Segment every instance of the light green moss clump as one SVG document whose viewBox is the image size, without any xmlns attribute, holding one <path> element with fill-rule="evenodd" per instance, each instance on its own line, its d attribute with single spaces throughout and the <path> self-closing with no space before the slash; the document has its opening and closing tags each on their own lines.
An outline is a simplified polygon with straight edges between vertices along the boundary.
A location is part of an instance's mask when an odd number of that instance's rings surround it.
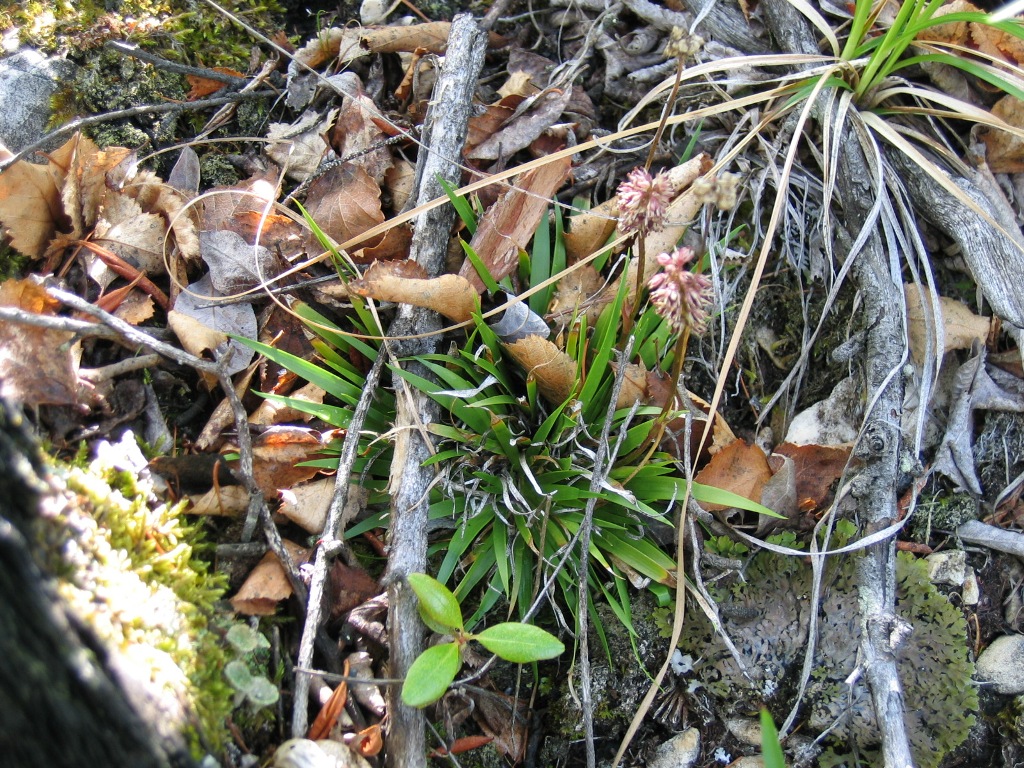
<svg viewBox="0 0 1024 768">
<path fill-rule="evenodd" d="M 185 733 L 198 755 L 201 744 L 217 750 L 225 739 L 224 723 L 233 706 L 234 692 L 223 676 L 223 667 L 233 656 L 214 627 L 217 616 L 215 605 L 224 595 L 226 580 L 210 571 L 209 564 L 196 556 L 195 548 L 202 538 L 198 527 L 188 525 L 181 516 L 182 505 L 167 505 L 156 494 L 153 481 L 130 432 L 117 445 L 102 444 L 97 459 L 54 467 L 54 473 L 66 492 L 44 504 L 45 540 L 49 569 L 58 575 L 58 591 L 81 620 L 88 624 L 110 650 L 115 674 L 133 689 L 144 688 L 147 711 L 159 713 L 161 720 L 151 724 L 166 734 Z"/>
</svg>

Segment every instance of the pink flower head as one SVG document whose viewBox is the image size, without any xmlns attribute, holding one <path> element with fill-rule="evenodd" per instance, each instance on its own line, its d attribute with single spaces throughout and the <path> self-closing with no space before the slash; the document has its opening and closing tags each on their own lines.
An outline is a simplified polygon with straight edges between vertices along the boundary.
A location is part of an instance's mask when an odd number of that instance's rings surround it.
<svg viewBox="0 0 1024 768">
<path fill-rule="evenodd" d="M 712 283 L 707 276 L 694 273 L 686 269 L 695 256 L 693 250 L 685 246 L 676 249 L 671 253 L 658 254 L 657 260 L 662 269 L 652 277 L 649 283 L 652 304 L 659 315 L 666 319 L 676 333 L 681 333 L 688 327 L 698 332 L 702 331 L 708 319 L 708 310 L 713 297 Z"/>
<path fill-rule="evenodd" d="M 635 168 L 628 175 L 627 179 L 619 185 L 617 192 L 617 204 L 619 212 L 619 231 L 624 234 L 634 232 L 648 233 L 658 231 L 663 228 L 671 191 L 670 184 L 667 173 L 663 170 L 653 177 L 645 168 Z"/>
</svg>

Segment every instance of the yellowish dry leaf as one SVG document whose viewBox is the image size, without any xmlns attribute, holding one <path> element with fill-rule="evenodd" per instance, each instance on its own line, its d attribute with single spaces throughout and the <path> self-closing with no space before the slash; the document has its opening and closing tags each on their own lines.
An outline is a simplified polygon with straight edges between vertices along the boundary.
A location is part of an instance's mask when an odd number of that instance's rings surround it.
<svg viewBox="0 0 1024 768">
<path fill-rule="evenodd" d="M 449 274 L 430 279 L 419 276 L 424 273 L 413 261 L 376 262 L 367 270 L 362 279 L 349 282 L 349 291 L 357 295 L 383 301 L 410 304 L 431 309 L 456 322 L 464 322 L 471 319 L 473 312 L 479 309 L 479 296 L 468 280 L 460 276 Z"/>
<path fill-rule="evenodd" d="M 970 349 L 976 341 L 984 343 L 988 336 L 991 328 L 991 319 L 976 315 L 963 302 L 947 297 L 938 297 L 943 324 L 944 344 L 943 354 L 956 349 Z M 926 348 L 927 334 L 926 317 L 933 328 L 935 321 L 931 305 L 923 306 L 916 285 L 906 285 L 905 290 L 908 318 L 908 334 L 911 351 L 914 361 L 919 364 L 923 361 Z"/>
<path fill-rule="evenodd" d="M 561 404 L 572 394 L 576 380 L 576 363 L 570 356 L 550 341 L 534 334 L 505 346 L 513 358 L 526 372 L 529 378 L 537 383 L 539 392 L 550 403 L 556 405 Z"/>
<path fill-rule="evenodd" d="M 269 616 L 275 613 L 279 603 L 289 598 L 293 592 L 283 566 L 273 553 L 268 553 L 250 573 L 236 594 L 230 601 L 233 608 L 237 613 L 244 615 Z M 307 562 L 311 551 L 287 540 L 282 543 L 296 566 Z"/>
</svg>

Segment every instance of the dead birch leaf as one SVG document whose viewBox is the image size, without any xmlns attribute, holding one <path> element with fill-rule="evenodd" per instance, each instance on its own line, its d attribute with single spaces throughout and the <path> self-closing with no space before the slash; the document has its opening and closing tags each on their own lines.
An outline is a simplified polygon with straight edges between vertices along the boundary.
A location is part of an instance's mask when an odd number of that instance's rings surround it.
<svg viewBox="0 0 1024 768">
<path fill-rule="evenodd" d="M 790 459 L 793 463 L 798 508 L 805 511 L 825 509 L 832 501 L 834 487 L 841 476 L 850 458 L 851 450 L 849 446 L 797 445 L 790 443 L 783 443 L 775 448 L 775 453 Z"/>
<path fill-rule="evenodd" d="M 339 243 L 355 239 L 385 221 L 380 202 L 380 188 L 364 169 L 351 163 L 347 162 L 329 170 L 310 184 L 305 208 L 325 233 Z M 307 240 L 310 250 L 319 252 L 321 245 L 311 232 Z M 371 246 L 381 239 L 378 235 L 375 241 L 364 243 L 365 248 Z"/>
<path fill-rule="evenodd" d="M 402 261 L 376 262 L 366 272 L 361 279 L 350 281 L 348 288 L 351 293 L 376 300 L 410 304 L 431 309 L 456 322 L 464 322 L 471 319 L 473 312 L 479 309 L 479 295 L 467 280 L 460 276 L 449 274 L 429 279 L 419 276 L 423 274 L 422 268 L 414 262 Z"/>
<path fill-rule="evenodd" d="M 335 491 L 336 482 L 334 478 L 324 478 L 310 482 L 299 484 L 279 492 L 281 504 L 277 512 L 311 534 L 320 535 L 323 531 L 329 510 Z M 355 503 L 358 510 L 358 498 L 365 498 L 365 492 L 357 486 L 349 486 L 350 499 L 356 499 Z"/>
<path fill-rule="evenodd" d="M 696 482 L 735 493 L 752 501 L 760 503 L 763 487 L 772 475 L 767 459 L 763 451 L 755 445 L 751 445 L 742 440 L 736 440 L 713 456 L 708 464 L 694 478 Z M 704 503 L 705 508 L 711 511 L 720 511 L 729 508 L 718 504 Z"/>
<path fill-rule="evenodd" d="M 65 212 L 72 221 L 72 235 L 80 238 L 97 222 L 101 205 L 110 194 L 118 194 L 107 186 L 107 174 L 134 153 L 129 149 L 117 147 L 102 151 L 87 137 L 79 136 L 72 157 L 71 164 L 62 189 L 62 200 Z"/>
<path fill-rule="evenodd" d="M 193 217 L 195 212 L 188 207 L 188 201 L 178 190 L 165 183 L 152 172 L 142 171 L 129 183 L 125 184 L 122 193 L 135 199 L 145 212 L 158 214 L 164 218 L 166 228 L 170 230 L 175 245 L 183 259 L 193 263 L 198 259 L 200 250 L 197 225 Z"/>
<path fill-rule="evenodd" d="M 241 485 L 222 485 L 213 487 L 203 495 L 190 498 L 189 514 L 204 516 L 240 517 L 247 512 L 249 500 L 249 492 Z"/>
<path fill-rule="evenodd" d="M 243 237 L 235 232 L 226 230 L 210 232 L 201 232 L 200 237 L 201 256 L 209 268 L 209 278 L 216 291 L 225 295 L 243 292 L 251 288 L 261 285 L 274 278 L 283 270 L 274 253 L 262 246 L 252 246 L 246 243 Z"/>
<path fill-rule="evenodd" d="M 111 192 L 103 198 L 93 230 L 93 242 L 110 251 L 148 276 L 155 277 L 166 273 L 163 251 L 166 231 L 166 222 L 160 215 L 153 213 L 144 213 L 136 200 L 117 193 Z M 93 253 L 86 257 L 90 276 L 103 288 L 118 276 Z"/>
<path fill-rule="evenodd" d="M 118 306 L 113 315 L 132 325 L 138 325 L 152 318 L 155 313 L 155 305 L 151 297 L 133 289 Z"/>
<path fill-rule="evenodd" d="M 74 334 L 42 328 L 0 321 L 0 395 L 13 401 L 30 405 L 72 405 L 77 403 L 78 379 L 69 344 Z M 9 279 L 0 284 L 0 306 L 14 307 L 35 315 L 53 315 L 60 304 L 48 296 L 42 286 L 30 278 L 23 280 Z"/>
<path fill-rule="evenodd" d="M 352 73 L 345 73 L 353 78 L 352 92 L 345 102 L 338 115 L 330 135 L 330 142 L 338 157 L 351 158 L 350 162 L 363 168 L 378 185 L 384 184 L 385 175 L 392 164 L 392 156 L 387 145 L 383 144 L 388 135 L 371 118 L 378 111 L 372 100 L 363 90 L 359 78 Z"/>
<path fill-rule="evenodd" d="M 559 280 L 554 298 L 549 309 L 549 313 L 552 321 L 561 325 L 567 324 L 573 316 L 579 313 L 588 306 L 590 302 L 598 296 L 605 282 L 594 267 L 590 264 L 574 269 Z"/>
<path fill-rule="evenodd" d="M 576 382 L 576 363 L 568 354 L 561 350 L 552 342 L 540 336 L 528 336 L 504 347 L 527 374 L 528 378 L 535 381 L 541 394 L 553 405 L 559 405 L 571 396 Z"/>
<path fill-rule="evenodd" d="M 268 128 L 267 137 L 269 141 L 265 151 L 270 158 L 285 170 L 286 176 L 301 183 L 315 173 L 329 147 L 323 135 L 326 128 L 334 119 L 337 113 L 336 109 L 329 112 L 326 118 L 321 118 L 318 113 L 311 111 L 304 112 L 298 120 L 291 124 L 283 123 L 271 123 Z"/>
<path fill-rule="evenodd" d="M 957 349 L 970 349 L 976 340 L 984 344 L 991 329 L 991 319 L 974 314 L 965 304 L 952 298 L 939 296 L 939 306 L 943 324 L 944 348 L 940 356 Z M 935 327 L 935 318 L 930 304 L 926 307 L 922 305 L 920 294 L 915 285 L 904 285 L 908 317 L 908 334 L 910 347 L 914 361 L 919 364 L 923 361 L 927 343 L 926 312 L 931 327 Z"/>
<path fill-rule="evenodd" d="M 168 313 L 168 324 L 178 337 L 184 349 L 200 357 L 206 349 L 231 353 L 231 358 L 225 369 L 230 376 L 248 367 L 254 355 L 254 351 L 234 340 L 227 342 L 227 333 L 253 339 L 258 331 L 255 313 L 251 305 L 246 303 L 219 305 L 209 300 L 218 298 L 208 275 L 189 286 L 187 290 L 178 295 L 172 311 Z"/>
<path fill-rule="evenodd" d="M 471 117 L 468 124 L 467 138 L 465 147 L 467 154 L 471 154 L 476 148 L 500 130 L 507 120 L 512 118 L 516 110 L 526 99 L 526 95 L 514 94 L 504 95 L 498 102 L 483 108 L 482 112 Z"/>
<path fill-rule="evenodd" d="M 567 178 L 572 158 L 566 157 L 560 160 L 542 165 L 518 177 L 515 186 L 502 195 L 487 212 L 480 223 L 470 245 L 479 256 L 495 281 L 500 281 L 517 267 L 519 251 L 525 249 L 547 211 L 550 199 Z M 484 284 L 468 259 L 458 273 L 474 286 L 478 293 L 484 291 Z"/>
<path fill-rule="evenodd" d="M 267 616 L 272 615 L 276 612 L 278 604 L 291 596 L 292 589 L 283 566 L 274 553 L 267 553 L 251 572 L 230 602 L 235 612 L 244 615 Z M 285 539 L 283 545 L 296 566 L 307 562 L 311 551 Z"/>
<path fill-rule="evenodd" d="M 35 258 L 42 258 L 50 241 L 59 228 L 67 227 L 67 219 L 63 211 L 61 193 L 74 149 L 74 138 L 49 155 L 47 164 L 35 164 L 22 160 L 15 163 L 0 174 L 0 220 L 6 233 L 11 237 L 11 246 L 20 253 Z"/>
</svg>

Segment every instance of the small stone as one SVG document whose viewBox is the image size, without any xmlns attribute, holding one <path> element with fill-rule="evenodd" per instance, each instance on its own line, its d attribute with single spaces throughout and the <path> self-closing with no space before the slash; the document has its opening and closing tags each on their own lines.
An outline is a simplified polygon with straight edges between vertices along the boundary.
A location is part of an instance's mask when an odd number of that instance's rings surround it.
<svg viewBox="0 0 1024 768">
<path fill-rule="evenodd" d="M 984 685 L 989 686 L 1000 694 L 1017 695 L 1024 693 L 1024 635 L 1015 634 L 998 637 L 979 655 L 976 666 L 976 679 Z"/>
<path fill-rule="evenodd" d="M 69 78 L 75 67 L 70 61 L 48 58 L 33 49 L 26 48 L 0 61 L 0 102 L 5 106 L 0 112 L 0 142 L 14 153 L 45 135 L 51 114 L 50 101 L 62 81 Z M 61 144 L 58 140 L 53 146 Z"/>
<path fill-rule="evenodd" d="M 745 756 L 739 758 L 728 765 L 727 768 L 764 768 L 765 764 L 763 757 L 759 756 Z"/>
<path fill-rule="evenodd" d="M 696 728 L 691 728 L 674 736 L 659 746 L 648 764 L 648 768 L 689 768 L 696 763 L 700 755 L 700 737 Z"/>
<path fill-rule="evenodd" d="M 980 599 L 980 589 L 976 575 L 973 569 L 968 568 L 962 587 L 961 597 L 965 605 L 973 606 L 977 605 Z"/>
<path fill-rule="evenodd" d="M 929 567 L 929 578 L 933 584 L 944 584 L 958 587 L 962 585 L 966 577 L 966 553 L 962 550 L 951 550 L 933 553 L 925 558 Z"/>
<path fill-rule="evenodd" d="M 725 721 L 725 725 L 728 731 L 739 741 L 750 746 L 760 747 L 762 738 L 760 720 L 755 718 L 732 718 Z"/>
</svg>

